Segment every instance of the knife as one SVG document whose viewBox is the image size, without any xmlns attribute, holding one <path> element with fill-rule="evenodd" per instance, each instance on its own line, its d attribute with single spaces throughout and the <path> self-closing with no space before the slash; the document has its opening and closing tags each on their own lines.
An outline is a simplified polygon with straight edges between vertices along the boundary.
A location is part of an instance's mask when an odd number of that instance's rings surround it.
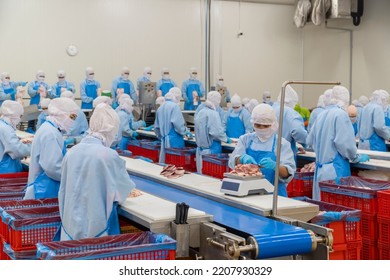
<svg viewBox="0 0 390 280">
<path fill-rule="evenodd" d="M 175 223 L 178 224 L 180 223 L 180 205 L 178 202 L 176 205 L 176 210 Z"/>
</svg>

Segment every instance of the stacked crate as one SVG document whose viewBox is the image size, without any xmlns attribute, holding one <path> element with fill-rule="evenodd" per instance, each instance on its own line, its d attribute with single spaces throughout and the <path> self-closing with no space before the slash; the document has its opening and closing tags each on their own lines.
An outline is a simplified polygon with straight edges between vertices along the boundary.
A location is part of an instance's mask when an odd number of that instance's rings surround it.
<svg viewBox="0 0 390 280">
<path fill-rule="evenodd" d="M 128 143 L 127 149 L 131 152 L 133 156 L 140 156 L 145 157 L 149 159 L 154 162 L 158 162 L 159 160 L 159 154 L 161 145 L 160 141 L 144 140 L 129 140 Z"/>
<path fill-rule="evenodd" d="M 220 179 L 224 179 L 224 173 L 231 171 L 228 165 L 229 158 L 229 154 L 225 153 L 221 153 L 219 154 L 208 154 L 202 155 L 202 174 L 206 175 Z"/>
<path fill-rule="evenodd" d="M 378 191 L 378 224 L 379 228 L 378 233 L 378 242 L 379 258 L 382 260 L 390 260 L 390 189 L 385 191 Z"/>
<path fill-rule="evenodd" d="M 293 178 L 289 183 L 287 186 L 287 191 L 288 197 L 307 197 L 312 198 L 312 190 L 313 184 L 314 172 L 302 172 L 299 168 L 295 173 Z"/>
<path fill-rule="evenodd" d="M 351 176 L 340 179 L 342 180 L 338 183 L 331 181 L 324 181 L 319 183 L 322 201 L 336 204 L 360 210 L 362 211 L 361 222 L 360 229 L 363 243 L 362 252 L 362 259 L 367 260 L 372 260 L 379 259 L 379 254 L 378 239 L 379 235 L 378 214 L 378 192 L 382 190 L 390 189 L 390 182 L 362 178 Z"/>
<path fill-rule="evenodd" d="M 186 171 L 192 172 L 196 172 L 197 171 L 196 166 L 196 148 L 190 147 L 184 147 L 182 148 L 165 148 L 165 157 L 166 155 L 165 162 L 167 164 L 171 164 L 175 165 L 179 167 L 183 167 Z"/>
</svg>

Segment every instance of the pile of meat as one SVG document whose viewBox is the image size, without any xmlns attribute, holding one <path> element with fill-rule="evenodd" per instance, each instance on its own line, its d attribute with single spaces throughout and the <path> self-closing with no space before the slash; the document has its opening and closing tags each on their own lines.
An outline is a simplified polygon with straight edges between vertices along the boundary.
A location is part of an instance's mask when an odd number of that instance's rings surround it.
<svg viewBox="0 0 390 280">
<path fill-rule="evenodd" d="M 228 173 L 233 174 L 239 176 L 261 176 L 262 174 L 258 165 L 252 164 L 237 164 L 234 169 Z"/>
<path fill-rule="evenodd" d="M 160 174 L 169 179 L 175 179 L 180 177 L 187 173 L 183 168 L 184 167 L 177 167 L 174 165 L 169 164 L 165 166 L 164 165 L 162 172 L 161 170 Z"/>
<path fill-rule="evenodd" d="M 314 162 L 307 164 L 302 167 L 300 171 L 301 172 L 315 172 L 316 166 L 315 162 Z"/>
</svg>

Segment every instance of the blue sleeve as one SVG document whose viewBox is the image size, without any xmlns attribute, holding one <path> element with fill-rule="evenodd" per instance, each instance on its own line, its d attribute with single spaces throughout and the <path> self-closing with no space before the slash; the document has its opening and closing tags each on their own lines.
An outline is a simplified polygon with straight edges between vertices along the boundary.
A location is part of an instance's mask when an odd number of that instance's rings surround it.
<svg viewBox="0 0 390 280">
<path fill-rule="evenodd" d="M 37 95 L 38 91 L 36 90 L 34 90 L 34 84 L 35 84 L 34 82 L 30 82 L 28 88 L 28 93 L 31 98 L 35 97 Z"/>
<path fill-rule="evenodd" d="M 188 82 L 186 81 L 184 81 L 182 85 L 182 90 L 181 88 L 182 92 L 182 96 L 184 100 L 185 101 L 189 100 L 188 99 L 186 91 L 187 91 Z"/>
<path fill-rule="evenodd" d="M 180 106 L 175 106 L 173 110 L 173 112 L 171 116 L 172 119 L 171 120 L 174 128 L 177 133 L 181 135 L 184 135 L 186 131 L 186 126 L 183 115 L 179 107 Z"/>
<path fill-rule="evenodd" d="M 138 102 L 138 97 L 135 90 L 133 83 L 130 80 L 130 97 L 133 99 L 135 106 Z"/>
<path fill-rule="evenodd" d="M 134 182 L 131 179 L 128 174 L 125 161 L 117 155 L 112 155 L 116 157 L 111 161 L 107 163 L 109 171 L 110 170 L 114 172 L 106 174 L 104 175 L 108 177 L 108 182 L 113 182 L 109 186 L 109 193 L 114 193 L 114 201 L 119 203 L 123 203 L 127 198 L 133 189 L 136 187 Z M 107 178 L 102 178 L 105 180 Z"/>
<path fill-rule="evenodd" d="M 389 140 L 390 138 L 390 129 L 385 124 L 385 115 L 383 110 L 379 107 L 375 107 L 373 113 L 373 128 L 377 135 L 386 140 Z"/>
<path fill-rule="evenodd" d="M 231 97 L 230 92 L 229 90 L 226 90 L 226 102 L 230 102 L 231 101 Z"/>
<path fill-rule="evenodd" d="M 72 93 L 76 93 L 76 89 L 74 84 L 70 82 L 68 82 L 68 90 L 72 92 Z"/>
<path fill-rule="evenodd" d="M 243 109 L 242 112 L 243 110 L 243 121 L 245 128 L 245 133 L 249 133 L 254 131 L 252 123 L 250 121 L 251 117 L 251 113 L 250 115 L 249 111 Z"/>
<path fill-rule="evenodd" d="M 171 80 L 172 83 L 174 87 L 177 87 L 177 85 L 175 81 L 173 80 Z"/>
<path fill-rule="evenodd" d="M 287 168 L 288 172 L 291 175 L 287 178 L 283 178 L 279 177 L 279 180 L 287 183 L 292 180 L 293 177 L 296 171 L 296 165 L 295 161 L 294 154 L 291 148 L 291 144 L 286 140 L 282 139 L 281 147 L 280 160 L 280 166 L 283 166 Z"/>
<path fill-rule="evenodd" d="M 0 100 L 2 101 L 6 100 L 10 100 L 11 99 L 11 95 L 9 94 L 5 94 L 3 87 L 0 85 Z"/>
<path fill-rule="evenodd" d="M 290 120 L 292 138 L 297 142 L 301 143 L 302 144 L 306 144 L 306 141 L 308 134 L 304 127 L 303 119 L 300 115 L 300 114 L 294 111 L 296 113 L 289 115 L 291 114 L 286 114 L 286 115 Z"/>
<path fill-rule="evenodd" d="M 140 87 L 141 78 L 138 78 L 137 81 L 137 91 L 139 91 Z"/>
<path fill-rule="evenodd" d="M 8 133 L 8 130 L 6 134 L 5 132 L 2 137 L 4 140 L 2 144 L 4 145 L 4 153 L 9 155 L 12 159 L 21 159 L 25 157 L 30 155 L 31 149 L 31 144 L 23 144 L 19 139 L 14 131 L 12 133 Z"/>
<path fill-rule="evenodd" d="M 347 114 L 343 114 L 336 117 L 335 126 L 335 132 L 336 130 L 334 142 L 337 152 L 344 158 L 352 161 L 356 158 L 357 154 L 357 150 L 355 138 L 353 128 L 350 120 Z M 314 128 L 316 125 L 314 123 Z"/>
<path fill-rule="evenodd" d="M 247 140 L 248 136 L 243 135 L 241 136 L 240 136 L 236 146 L 229 158 L 229 162 L 228 164 L 231 169 L 234 169 L 235 165 L 236 158 L 246 154 L 246 149 L 248 145 Z"/>
<path fill-rule="evenodd" d="M 227 136 L 221 122 L 219 115 L 216 111 L 213 111 L 213 114 L 210 114 L 209 117 L 210 129 L 209 133 L 212 139 L 217 140 L 222 142 L 226 142 L 228 137 Z"/>
<path fill-rule="evenodd" d="M 162 79 L 158 80 L 156 83 L 156 87 L 157 91 L 162 89 L 160 89 L 160 88 L 162 84 Z"/>
<path fill-rule="evenodd" d="M 82 101 L 82 102 L 86 103 L 90 103 L 94 100 L 93 99 L 92 97 L 88 97 L 86 94 L 85 89 L 86 83 L 84 80 L 80 85 L 80 97 Z"/>
<path fill-rule="evenodd" d="M 61 96 L 57 96 L 56 91 L 57 83 L 56 83 L 54 84 L 53 84 L 51 88 L 52 90 L 50 91 L 54 94 L 51 95 L 55 96 L 51 98 L 57 98 Z"/>
<path fill-rule="evenodd" d="M 62 149 L 63 151 L 64 144 L 62 136 L 58 137 L 54 137 L 54 134 L 49 133 L 43 136 L 41 143 L 45 145 L 45 149 L 42 149 L 39 159 L 39 164 L 42 168 L 48 177 L 59 182 L 61 178 L 61 169 L 63 158 Z"/>
<path fill-rule="evenodd" d="M 130 122 L 129 115 L 125 114 L 119 114 L 121 126 L 122 131 L 119 132 L 123 134 L 121 135 L 127 137 L 132 137 L 132 136 L 134 132 L 130 127 Z"/>
<path fill-rule="evenodd" d="M 118 81 L 116 78 L 112 83 L 111 89 L 112 97 L 113 102 L 114 102 L 118 103 L 116 91 L 117 89 Z"/>
<path fill-rule="evenodd" d="M 46 114 L 42 112 L 41 112 L 39 116 L 38 115 L 37 124 L 37 129 L 39 129 L 39 128 L 46 120 Z"/>
<path fill-rule="evenodd" d="M 52 99 L 56 97 L 56 91 L 53 91 L 51 86 L 47 85 L 49 84 L 44 83 L 44 86 L 47 92 L 47 96 L 45 97 L 49 98 L 53 98 Z"/>
<path fill-rule="evenodd" d="M 203 83 L 199 81 L 200 91 L 200 97 L 204 97 L 205 95 L 205 89 Z"/>
</svg>

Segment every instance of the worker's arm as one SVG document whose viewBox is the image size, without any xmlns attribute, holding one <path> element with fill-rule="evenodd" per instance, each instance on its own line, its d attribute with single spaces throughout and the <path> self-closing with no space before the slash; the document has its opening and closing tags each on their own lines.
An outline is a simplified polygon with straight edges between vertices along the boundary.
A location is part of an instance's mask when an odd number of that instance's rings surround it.
<svg viewBox="0 0 390 280">
<path fill-rule="evenodd" d="M 82 101 L 83 102 L 87 103 L 91 103 L 93 100 L 93 98 L 88 96 L 87 95 L 85 89 L 86 85 L 86 81 L 83 81 L 80 85 L 80 97 Z"/>
<path fill-rule="evenodd" d="M 373 126 L 374 130 L 378 136 L 386 140 L 390 139 L 390 128 L 385 125 L 385 114 L 383 110 L 379 106 L 375 108 L 373 112 Z"/>
</svg>

